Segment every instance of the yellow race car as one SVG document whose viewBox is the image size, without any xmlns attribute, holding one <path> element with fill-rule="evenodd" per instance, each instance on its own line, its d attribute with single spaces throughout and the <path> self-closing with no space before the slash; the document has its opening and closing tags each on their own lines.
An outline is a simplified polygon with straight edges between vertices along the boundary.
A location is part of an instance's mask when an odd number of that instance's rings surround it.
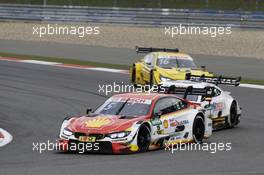
<svg viewBox="0 0 264 175">
<path fill-rule="evenodd" d="M 188 75 L 202 76 L 203 75 L 209 77 L 214 76 L 213 73 L 207 71 L 204 66 L 198 69 L 193 60 L 188 54 L 180 53 L 178 49 L 154 48 L 148 48 L 136 47 L 136 53 L 148 53 L 138 62 L 134 63 L 130 70 L 130 76 L 131 80 L 134 85 L 156 85 L 171 80 L 185 80 Z"/>
</svg>

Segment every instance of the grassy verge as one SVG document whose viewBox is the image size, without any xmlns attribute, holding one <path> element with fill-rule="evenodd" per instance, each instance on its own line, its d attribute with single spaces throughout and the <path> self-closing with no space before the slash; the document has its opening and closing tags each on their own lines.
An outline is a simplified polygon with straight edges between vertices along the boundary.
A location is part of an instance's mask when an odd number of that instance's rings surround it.
<svg viewBox="0 0 264 175">
<path fill-rule="evenodd" d="M 0 57 L 8 57 L 21 59 L 30 60 L 37 60 L 42 61 L 57 62 L 67 64 L 74 64 L 78 65 L 91 66 L 109 68 L 120 69 L 127 70 L 129 69 L 129 65 L 111 64 L 107 63 L 103 63 L 88 61 L 81 60 L 75 59 L 70 59 L 51 57 L 36 56 L 30 55 L 24 55 L 8 53 L 4 53 L 0 52 Z M 247 78 L 242 78 L 242 79 L 241 83 L 256 84 L 260 85 L 264 85 L 264 80 L 251 79 Z"/>
<path fill-rule="evenodd" d="M 264 85 L 264 80 L 250 79 L 246 78 L 242 78 L 241 84 L 242 83 L 255 84 L 260 85 Z"/>
<path fill-rule="evenodd" d="M 29 55 L 22 55 L 18 54 L 4 53 L 0 52 L 0 56 L 5 57 L 9 57 L 21 59 L 30 60 L 36 60 L 53 62 L 57 62 L 67 64 L 73 64 L 87 66 L 91 66 L 108 68 L 121 69 L 129 69 L 129 66 L 127 65 L 115 64 L 105 63 L 101 63 L 97 62 L 89 61 L 74 59 L 69 59 L 53 57 L 48 57 Z"/>
<path fill-rule="evenodd" d="M 254 10 L 260 11 L 264 10 L 264 4 L 263 0 L 150 0 L 94 0 L 80 0 L 76 1 L 70 0 L 64 1 L 66 0 L 46 0 L 48 5 L 63 5 L 92 6 L 113 7 L 111 6 L 122 7 L 145 8 L 177 8 L 200 9 L 206 9 L 229 10 L 247 10 L 256 11 Z M 43 4 L 43 0 L 1 0 L 1 3 L 7 3 L 28 4 Z"/>
</svg>

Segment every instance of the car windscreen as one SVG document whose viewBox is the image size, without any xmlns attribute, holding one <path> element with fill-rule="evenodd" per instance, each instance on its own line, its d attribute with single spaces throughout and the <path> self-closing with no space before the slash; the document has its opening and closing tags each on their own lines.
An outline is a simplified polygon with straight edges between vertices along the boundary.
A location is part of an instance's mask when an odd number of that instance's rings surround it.
<svg viewBox="0 0 264 175">
<path fill-rule="evenodd" d="M 178 66 L 177 61 L 177 59 L 173 57 L 162 57 L 158 58 L 157 62 L 157 66 L 161 67 L 162 68 L 169 69 L 174 68 Z"/>
<path fill-rule="evenodd" d="M 95 111 L 95 113 L 99 114 L 114 115 L 128 116 L 133 117 L 147 115 L 149 111 L 151 103 L 151 100 L 137 99 L 127 98 L 112 98 L 108 100 Z"/>
<path fill-rule="evenodd" d="M 178 63 L 178 67 L 181 68 L 196 68 L 196 66 L 194 62 L 192 61 L 194 60 L 182 59 L 177 59 Z"/>
<path fill-rule="evenodd" d="M 168 69 L 175 68 L 196 68 L 196 66 L 194 62 L 193 61 L 193 60 L 185 58 L 177 57 L 159 57 L 157 60 L 157 66 L 161 67 L 162 68 Z"/>
</svg>

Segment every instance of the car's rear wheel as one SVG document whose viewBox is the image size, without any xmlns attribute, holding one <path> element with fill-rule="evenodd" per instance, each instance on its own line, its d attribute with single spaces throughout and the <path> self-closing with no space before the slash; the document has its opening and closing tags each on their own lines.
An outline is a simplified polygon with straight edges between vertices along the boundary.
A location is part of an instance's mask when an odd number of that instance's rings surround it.
<svg viewBox="0 0 264 175">
<path fill-rule="evenodd" d="M 154 80 L 154 73 L 153 68 L 150 72 L 150 75 L 149 84 L 151 88 L 155 83 Z"/>
<path fill-rule="evenodd" d="M 230 110 L 230 128 L 233 128 L 238 122 L 237 107 L 236 103 L 234 101 L 231 105 Z"/>
<path fill-rule="evenodd" d="M 198 143 L 202 143 L 202 142 L 204 138 L 205 130 L 204 119 L 201 117 L 203 116 L 197 115 L 194 120 L 193 125 L 193 138 L 194 142 Z"/>
<path fill-rule="evenodd" d="M 131 82 L 134 84 L 136 84 L 136 67 L 134 63 L 132 69 L 132 73 Z"/>
<path fill-rule="evenodd" d="M 137 145 L 139 149 L 139 152 L 144 152 L 148 150 L 149 148 L 151 138 L 150 136 L 150 132 L 147 126 L 146 125 L 142 125 L 139 130 L 138 132 L 137 141 Z"/>
</svg>

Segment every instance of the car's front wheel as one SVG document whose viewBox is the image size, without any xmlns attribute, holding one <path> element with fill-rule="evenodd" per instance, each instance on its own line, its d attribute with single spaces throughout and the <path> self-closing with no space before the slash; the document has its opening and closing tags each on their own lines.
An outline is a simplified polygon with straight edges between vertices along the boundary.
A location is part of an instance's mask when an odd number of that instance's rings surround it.
<svg viewBox="0 0 264 175">
<path fill-rule="evenodd" d="M 139 150 L 139 152 L 144 152 L 148 150 L 149 148 L 151 138 L 150 136 L 150 132 L 147 126 L 146 125 L 142 125 L 139 130 L 138 133 L 137 139 L 137 143 Z"/>
<path fill-rule="evenodd" d="M 193 125 L 193 138 L 194 142 L 198 143 L 202 143 L 202 142 L 204 138 L 205 130 L 204 119 L 201 117 L 203 116 L 197 115 L 194 120 Z"/>
</svg>

